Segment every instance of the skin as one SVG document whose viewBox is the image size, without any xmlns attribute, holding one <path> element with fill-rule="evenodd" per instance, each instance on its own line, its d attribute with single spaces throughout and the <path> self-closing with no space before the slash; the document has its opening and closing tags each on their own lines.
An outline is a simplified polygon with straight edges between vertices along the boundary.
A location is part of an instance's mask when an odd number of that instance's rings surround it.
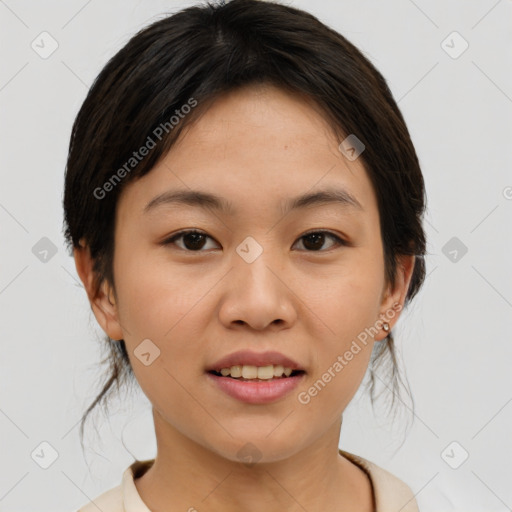
<svg viewBox="0 0 512 512">
<path fill-rule="evenodd" d="M 388 335 L 381 327 L 355 357 L 306 406 L 297 400 L 297 394 L 310 388 L 363 331 L 399 304 L 403 306 L 414 264 L 414 256 L 401 257 L 395 288 L 385 282 L 384 259 L 376 197 L 360 158 L 349 162 L 338 149 L 339 143 L 318 109 L 303 98 L 269 86 L 252 86 L 222 96 L 193 124 L 189 126 L 172 150 L 142 179 L 129 183 L 120 196 L 116 214 L 114 268 L 115 291 L 106 281 L 94 295 L 92 264 L 87 248 L 75 249 L 76 268 L 89 294 L 92 309 L 103 330 L 114 340 L 124 339 L 137 380 L 152 405 L 158 449 L 154 465 L 134 482 L 142 499 L 151 510 L 165 510 L 282 511 L 373 511 L 371 483 L 363 470 L 338 453 L 342 413 L 358 389 L 367 369 L 373 345 Z M 273 404 L 247 405 L 220 392 L 205 375 L 205 366 L 238 349 L 277 350 L 296 360 L 308 372 L 298 388 Z M 164 191 L 192 189 L 213 193 L 230 201 L 236 216 L 182 204 L 163 204 L 144 214 L 146 203 Z M 282 201 L 329 186 L 346 189 L 364 206 L 362 211 L 335 203 L 316 205 L 282 215 Z M 240 257 L 235 248 L 249 235 L 263 247 L 263 253 L 250 265 Z M 160 350 L 160 355 L 147 367 L 133 354 L 138 345 L 148 337 Z M 208 235 L 194 252 L 194 239 L 183 237 L 166 246 L 161 242 L 182 229 L 198 229 Z M 243 465 L 236 454 L 249 441 L 258 448 L 262 459 L 252 466 Z M 328 230 L 351 244 L 342 246 L 328 236 L 317 245 L 302 238 L 305 232 Z M 399 317 L 398 312 L 388 322 L 392 329 Z"/>
</svg>

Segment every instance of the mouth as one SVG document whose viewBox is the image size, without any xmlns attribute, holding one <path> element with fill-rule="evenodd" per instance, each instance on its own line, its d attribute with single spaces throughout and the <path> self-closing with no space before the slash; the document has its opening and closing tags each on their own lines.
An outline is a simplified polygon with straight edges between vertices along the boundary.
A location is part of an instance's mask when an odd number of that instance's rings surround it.
<svg viewBox="0 0 512 512">
<path fill-rule="evenodd" d="M 276 351 L 257 352 L 249 350 L 241 350 L 223 357 L 205 368 L 205 374 L 215 389 L 230 397 L 242 402 L 250 404 L 268 404 L 281 399 L 290 394 L 306 376 L 306 370 L 300 364 L 284 354 Z"/>
<path fill-rule="evenodd" d="M 281 365 L 268 365 L 263 367 L 259 367 L 252 365 L 237 365 L 230 367 L 217 370 L 211 370 L 206 373 L 219 377 L 224 377 L 243 382 L 266 382 L 292 378 L 306 373 L 304 370 L 298 370 L 285 367 Z"/>
<path fill-rule="evenodd" d="M 213 384 L 215 389 L 219 390 L 231 398 L 247 404 L 260 405 L 269 404 L 284 398 L 294 390 L 305 377 L 306 371 L 275 365 L 268 365 L 264 367 L 259 367 L 248 365 L 237 365 L 217 370 L 208 370 L 206 374 L 209 380 Z"/>
</svg>

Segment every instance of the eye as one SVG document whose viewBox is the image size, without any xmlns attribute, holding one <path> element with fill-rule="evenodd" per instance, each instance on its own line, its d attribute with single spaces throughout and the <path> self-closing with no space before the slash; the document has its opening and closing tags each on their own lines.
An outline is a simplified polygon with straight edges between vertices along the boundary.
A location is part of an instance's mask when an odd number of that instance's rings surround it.
<svg viewBox="0 0 512 512">
<path fill-rule="evenodd" d="M 196 230 L 188 230 L 186 231 L 182 231 L 176 234 L 170 238 L 163 241 L 162 244 L 167 245 L 175 244 L 176 242 L 178 240 L 183 239 L 183 245 L 177 244 L 181 249 L 186 250 L 192 252 L 202 252 L 200 251 L 205 245 L 205 240 L 208 239 L 214 240 L 211 237 L 200 231 Z"/>
<path fill-rule="evenodd" d="M 344 245 L 348 245 L 348 243 L 333 233 L 326 231 L 313 231 L 306 234 L 299 238 L 299 241 L 304 239 L 303 246 L 307 248 L 308 252 L 325 252 L 318 250 L 324 245 L 326 238 L 330 238 L 330 239 L 335 241 L 334 246 Z M 329 247 L 332 248 L 333 246 Z"/>
<path fill-rule="evenodd" d="M 176 245 L 181 249 L 191 252 L 202 252 L 201 249 L 205 248 L 207 238 L 211 240 L 214 239 L 202 231 L 194 230 L 184 230 L 163 241 L 161 245 Z M 348 243 L 333 233 L 326 231 L 312 231 L 304 235 L 297 240 L 301 241 L 304 240 L 302 244 L 308 252 L 325 252 L 319 250 L 324 246 L 326 239 L 330 238 L 334 242 L 329 249 L 335 246 L 348 245 Z M 180 245 L 176 242 L 180 240 Z"/>
</svg>

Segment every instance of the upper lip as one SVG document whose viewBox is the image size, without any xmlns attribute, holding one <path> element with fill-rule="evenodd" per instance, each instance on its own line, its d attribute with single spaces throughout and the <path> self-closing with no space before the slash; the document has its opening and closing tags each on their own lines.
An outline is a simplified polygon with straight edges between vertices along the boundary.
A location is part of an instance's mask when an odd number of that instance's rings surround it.
<svg viewBox="0 0 512 512">
<path fill-rule="evenodd" d="M 297 362 L 281 353 L 274 351 L 268 351 L 259 353 L 248 350 L 242 350 L 230 354 L 218 360 L 214 363 L 206 368 L 206 371 L 218 371 L 224 368 L 229 368 L 236 365 L 252 365 L 256 366 L 281 365 L 284 367 L 294 370 L 304 370 Z"/>
</svg>

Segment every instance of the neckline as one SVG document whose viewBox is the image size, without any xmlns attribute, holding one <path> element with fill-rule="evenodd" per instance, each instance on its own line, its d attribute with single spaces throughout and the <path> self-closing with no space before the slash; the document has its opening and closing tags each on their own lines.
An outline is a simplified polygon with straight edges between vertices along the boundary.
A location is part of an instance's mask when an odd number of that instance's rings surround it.
<svg viewBox="0 0 512 512">
<path fill-rule="evenodd" d="M 155 461 L 154 459 L 136 460 L 130 465 L 125 474 L 125 478 L 123 478 L 124 504 L 126 512 L 151 512 L 142 499 L 135 485 L 135 480 L 141 477 L 151 468 Z M 373 509 L 375 512 L 377 506 L 375 483 L 372 477 L 371 464 L 367 461 L 358 456 L 338 448 L 339 454 L 360 468 L 367 476 L 370 482 L 373 504 Z"/>
<path fill-rule="evenodd" d="M 372 465 L 369 461 L 351 453 L 345 451 L 341 449 L 338 449 L 339 453 L 345 458 L 357 466 L 366 474 L 369 479 L 372 497 L 372 507 L 374 512 L 377 510 L 377 496 L 376 485 L 373 476 L 372 469 Z"/>
</svg>

